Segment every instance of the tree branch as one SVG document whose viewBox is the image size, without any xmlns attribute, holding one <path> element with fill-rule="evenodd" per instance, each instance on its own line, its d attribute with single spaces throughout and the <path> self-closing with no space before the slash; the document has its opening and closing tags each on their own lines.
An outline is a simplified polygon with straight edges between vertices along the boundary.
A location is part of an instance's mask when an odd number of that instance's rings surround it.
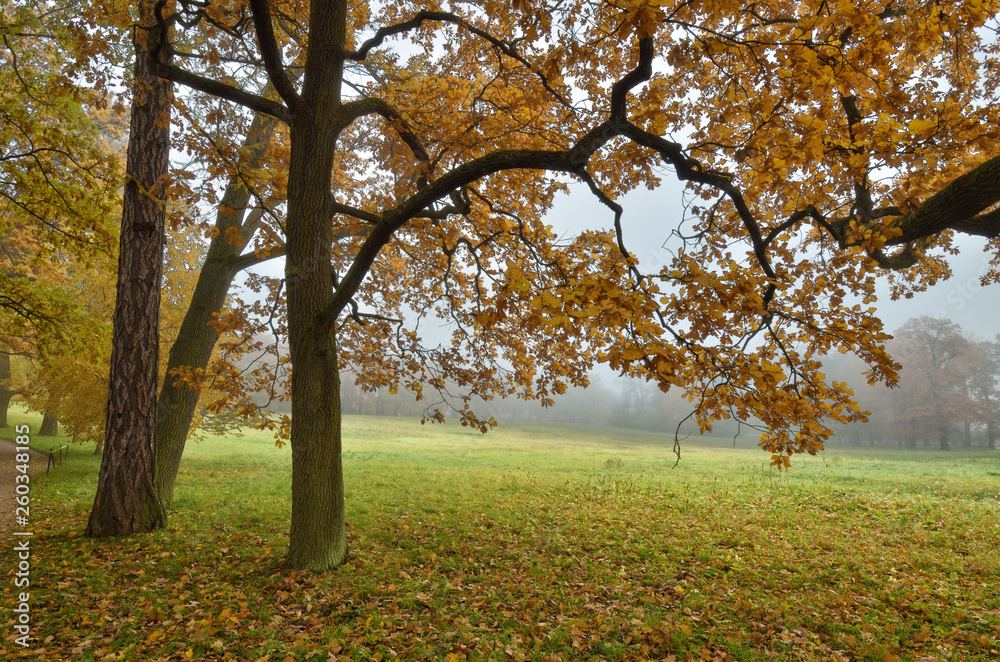
<svg viewBox="0 0 1000 662">
<path fill-rule="evenodd" d="M 928 237 L 947 229 L 992 239 L 1000 236 L 1000 211 L 994 210 L 984 213 L 988 209 L 1000 202 L 1000 156 L 991 159 L 955 179 L 923 203 L 917 211 L 905 214 L 892 221 L 892 225 L 903 233 L 886 241 L 888 245 L 897 245 Z"/>
<path fill-rule="evenodd" d="M 384 100 L 377 98 L 371 97 L 349 102 L 342 106 L 338 118 L 337 135 L 356 120 L 368 115 L 377 114 L 387 120 L 410 150 L 416 159 L 427 165 L 428 173 L 433 169 L 433 165 L 426 150 L 419 138 L 396 108 Z M 417 182 L 420 187 L 425 186 L 427 182 L 426 175 L 421 175 Z"/>
<path fill-rule="evenodd" d="M 572 110 L 574 106 L 562 95 L 553 89 L 547 78 L 543 73 L 532 68 L 529 62 L 514 49 L 511 45 L 476 27 L 463 18 L 453 13 L 427 10 L 420 10 L 414 17 L 404 22 L 380 28 L 372 38 L 364 42 L 357 51 L 349 51 L 344 54 L 345 59 L 356 61 L 363 61 L 370 51 L 383 43 L 387 37 L 419 28 L 425 22 L 430 21 L 450 23 L 461 27 L 486 41 L 503 54 L 517 61 L 526 67 L 540 79 L 544 88 L 564 106 Z"/>
<path fill-rule="evenodd" d="M 234 258 L 230 261 L 230 266 L 234 272 L 238 272 L 248 269 L 271 259 L 285 255 L 284 245 L 270 251 L 267 256 L 259 256 L 254 252 L 243 254 Z"/>
<path fill-rule="evenodd" d="M 158 28 L 158 36 L 147 45 L 151 54 L 151 60 L 157 76 L 202 92 L 225 99 L 244 106 L 252 110 L 272 116 L 287 125 L 291 125 L 291 115 L 285 106 L 275 101 L 247 92 L 241 88 L 199 75 L 172 64 L 161 62 L 159 54 L 162 49 L 172 50 L 169 40 L 169 23 L 162 13 L 167 0 L 158 0 L 154 8 L 155 18 Z"/>
<path fill-rule="evenodd" d="M 294 113 L 301 105 L 302 101 L 283 66 L 280 48 L 275 37 L 273 26 L 271 21 L 268 0 L 249 0 L 252 15 L 259 46 L 266 70 L 270 81 L 289 109 Z"/>
<path fill-rule="evenodd" d="M 725 192 L 734 203 L 753 242 L 755 254 L 766 275 L 773 281 L 775 274 L 769 263 L 759 228 L 740 192 L 721 174 L 703 171 L 697 162 L 685 156 L 679 145 L 647 132 L 628 122 L 625 116 L 625 105 L 628 92 L 652 76 L 653 37 L 643 37 L 639 44 L 639 63 L 612 87 L 612 116 L 586 133 L 568 150 L 503 150 L 482 156 L 457 166 L 384 213 L 360 248 L 355 259 L 328 303 L 320 312 L 316 321 L 320 328 L 332 329 L 335 321 L 363 281 L 383 246 L 390 241 L 395 231 L 443 197 L 486 176 L 507 170 L 528 169 L 581 174 L 595 152 L 615 137 L 624 136 L 639 144 L 653 149 L 674 166 L 680 179 L 687 179 L 711 185 Z M 768 304 L 777 288 L 772 281 L 765 292 L 764 305 Z"/>
<path fill-rule="evenodd" d="M 751 240 L 757 263 L 771 281 L 777 278 L 767 255 L 766 244 L 756 220 L 741 192 L 725 174 L 703 170 L 697 161 L 686 156 L 678 145 L 654 134 L 650 133 L 631 123 L 626 123 L 621 133 L 638 144 L 654 150 L 668 163 L 674 167 L 678 179 L 707 185 L 724 193 L 733 205 Z M 763 301 L 765 309 L 773 298 L 776 291 L 776 284 L 772 281 L 765 290 Z"/>
<path fill-rule="evenodd" d="M 331 201 L 330 204 L 332 214 L 340 214 L 353 217 L 375 226 L 382 221 L 382 216 L 374 213 L 363 210 L 335 201 Z"/>
<path fill-rule="evenodd" d="M 245 91 L 240 88 L 192 73 L 175 65 L 157 63 L 154 60 L 157 76 L 191 88 L 195 90 L 231 101 L 250 109 L 273 117 L 287 125 L 291 125 L 292 118 L 287 108 L 280 103 Z"/>
</svg>

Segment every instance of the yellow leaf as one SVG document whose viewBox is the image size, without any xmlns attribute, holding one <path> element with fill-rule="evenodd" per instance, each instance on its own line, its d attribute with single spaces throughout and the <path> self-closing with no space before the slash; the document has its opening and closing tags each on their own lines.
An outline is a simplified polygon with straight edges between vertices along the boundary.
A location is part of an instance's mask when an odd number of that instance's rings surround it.
<svg viewBox="0 0 1000 662">
<path fill-rule="evenodd" d="M 929 129 L 933 129 L 936 127 L 937 123 L 935 119 L 914 119 L 909 122 L 908 127 L 911 132 L 918 135 L 926 133 Z"/>
</svg>

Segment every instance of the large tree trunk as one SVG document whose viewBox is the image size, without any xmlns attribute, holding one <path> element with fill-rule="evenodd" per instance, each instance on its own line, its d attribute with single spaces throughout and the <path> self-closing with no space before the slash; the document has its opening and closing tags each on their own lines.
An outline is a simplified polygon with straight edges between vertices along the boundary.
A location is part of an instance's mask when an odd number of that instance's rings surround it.
<svg viewBox="0 0 1000 662">
<path fill-rule="evenodd" d="M 948 435 L 944 433 L 941 433 L 939 439 L 940 447 L 939 445 L 939 450 L 944 451 L 948 451 L 951 449 L 950 447 Z"/>
<path fill-rule="evenodd" d="M 44 413 L 42 423 L 39 431 L 39 435 L 52 437 L 58 435 L 58 420 L 56 415 L 49 413 Z"/>
<path fill-rule="evenodd" d="M 236 273 L 219 260 L 213 260 L 210 247 L 209 255 L 202 267 L 191 301 L 169 355 L 167 369 L 157 405 L 155 428 L 155 473 L 158 491 L 166 505 L 172 501 L 178 471 L 186 440 L 199 398 L 199 392 L 184 385 L 174 386 L 176 378 L 169 372 L 181 366 L 206 369 L 219 335 L 215 328 L 208 324 L 221 308 Z"/>
<path fill-rule="evenodd" d="M 347 3 L 343 0 L 318 0 L 310 4 L 310 39 L 303 88 L 292 122 L 286 229 L 286 277 L 292 401 L 292 511 L 288 563 L 291 567 L 321 571 L 344 564 L 347 554 L 341 448 L 340 384 L 335 330 L 324 325 L 320 314 L 333 298 L 331 195 L 331 166 L 335 154 L 343 65 L 341 53 L 346 41 Z"/>
<path fill-rule="evenodd" d="M 10 357 L 7 353 L 0 352 L 0 427 L 8 427 L 8 422 L 7 418 L 10 401 L 16 392 L 9 388 L 9 381 L 12 376 L 11 372 Z"/>
<path fill-rule="evenodd" d="M 331 260 L 332 232 L 328 207 L 334 138 L 325 127 L 303 122 L 304 127 L 293 126 L 291 161 L 289 170 L 286 273 L 290 354 L 293 368 L 291 375 L 292 407 L 292 512 L 288 564 L 295 568 L 325 570 L 345 563 L 347 555 L 341 449 L 340 383 L 335 333 L 317 334 L 314 322 L 332 294 L 332 271 Z"/>
<path fill-rule="evenodd" d="M 233 280 L 243 266 L 238 259 L 256 230 L 260 212 L 256 211 L 244 222 L 251 194 L 238 174 L 229 183 L 217 210 L 215 226 L 219 231 L 211 242 L 188 308 L 168 357 L 167 372 L 160 393 L 156 422 L 156 460 L 155 475 L 160 494 L 166 505 L 172 501 L 180 462 L 200 394 L 184 385 L 174 386 L 175 377 L 169 371 L 182 366 L 203 370 L 207 367 L 219 335 L 210 323 L 221 309 Z M 239 166 L 248 170 L 260 168 L 265 154 L 274 134 L 277 120 L 257 113 L 242 146 L 246 161 Z M 227 231 L 231 226 L 240 228 L 241 243 L 231 243 Z"/>
<path fill-rule="evenodd" d="M 304 360 L 293 370 L 292 431 L 292 511 L 290 541 L 287 562 L 292 567 L 320 571 L 339 566 L 347 560 L 344 490 L 342 464 L 341 413 L 339 399 L 339 371 L 337 366 L 336 345 L 332 338 L 316 340 L 309 348 L 298 346 L 298 358 L 309 356 L 312 360 Z"/>
<path fill-rule="evenodd" d="M 967 448 L 972 446 L 971 428 L 971 424 L 968 419 L 964 421 L 964 431 L 963 446 Z"/>
<path fill-rule="evenodd" d="M 163 528 L 167 516 L 154 482 L 154 428 L 156 408 L 158 360 L 158 322 L 164 241 L 165 207 L 165 178 L 169 165 L 169 124 L 172 84 L 151 74 L 151 59 L 146 46 L 146 30 L 137 29 L 135 74 L 123 209 L 105 444 L 97 492 L 86 535 L 96 537 L 125 535 Z M 140 25 L 153 26 L 153 1 L 143 0 L 140 6 Z"/>
</svg>

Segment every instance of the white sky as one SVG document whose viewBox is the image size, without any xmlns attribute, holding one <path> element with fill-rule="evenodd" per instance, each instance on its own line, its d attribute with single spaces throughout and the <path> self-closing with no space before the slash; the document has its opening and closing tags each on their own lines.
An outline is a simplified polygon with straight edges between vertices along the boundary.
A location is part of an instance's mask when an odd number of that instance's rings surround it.
<svg viewBox="0 0 1000 662">
<path fill-rule="evenodd" d="M 962 235 L 956 242 L 962 253 L 949 257 L 953 276 L 909 300 L 891 301 L 886 285 L 879 286 L 879 298 L 876 306 L 887 330 L 891 333 L 911 318 L 925 315 L 952 319 L 969 334 L 983 340 L 993 340 L 1000 332 L 1000 285 L 980 286 L 979 278 L 988 268 L 989 256 L 982 251 L 986 240 Z M 644 263 L 655 261 L 663 252 L 661 245 L 683 217 L 681 184 L 666 179 L 656 191 L 636 190 L 618 201 L 624 208 L 623 232 L 627 247 Z M 580 184 L 570 195 L 559 198 L 549 218 L 556 231 L 577 232 L 585 227 L 610 226 L 614 216 Z"/>
<path fill-rule="evenodd" d="M 925 315 L 950 319 L 962 327 L 967 334 L 978 340 L 993 340 L 1000 332 L 1000 286 L 980 287 L 979 276 L 987 270 L 988 257 L 982 250 L 985 241 L 970 237 L 961 237 L 957 241 L 962 253 L 949 259 L 954 276 L 909 300 L 891 301 L 887 287 L 882 284 L 876 306 L 888 332 L 893 332 L 911 318 Z M 624 208 L 623 229 L 626 245 L 647 267 L 664 259 L 663 243 L 683 217 L 682 184 L 665 177 L 662 186 L 652 192 L 641 187 L 618 201 Z M 569 195 L 560 196 L 547 219 L 557 233 L 575 234 L 584 228 L 611 227 L 613 216 L 612 211 L 598 202 L 583 184 L 573 184 Z M 425 343 L 447 342 L 451 330 L 441 328 L 439 335 L 432 323 L 422 325 Z M 283 275 L 283 258 L 266 263 L 263 270 L 274 276 Z M 600 367 L 597 371 L 606 385 L 615 376 L 609 369 Z"/>
</svg>

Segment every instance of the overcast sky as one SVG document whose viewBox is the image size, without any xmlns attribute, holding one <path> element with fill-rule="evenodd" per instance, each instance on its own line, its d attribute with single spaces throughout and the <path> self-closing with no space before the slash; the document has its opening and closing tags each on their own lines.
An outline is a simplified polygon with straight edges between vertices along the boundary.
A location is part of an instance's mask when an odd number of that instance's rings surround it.
<svg viewBox="0 0 1000 662">
<path fill-rule="evenodd" d="M 891 301 L 887 287 L 882 284 L 876 306 L 887 330 L 891 333 L 911 318 L 923 315 L 950 318 L 976 339 L 994 339 L 1000 331 L 1000 286 L 994 285 L 983 287 L 979 285 L 979 276 L 987 271 L 989 258 L 983 251 L 985 240 L 963 236 L 957 242 L 961 249 L 960 255 L 949 257 L 953 276 L 909 300 Z M 674 181 L 667 181 L 653 192 L 643 189 L 631 193 L 618 202 L 624 207 L 623 232 L 627 247 L 644 263 L 655 262 L 662 258 L 662 244 L 683 215 L 682 186 Z M 574 186 L 571 194 L 560 198 L 548 218 L 556 231 L 574 234 L 584 228 L 611 227 L 613 213 L 601 204 L 581 185 Z"/>
<path fill-rule="evenodd" d="M 908 300 L 890 301 L 887 287 L 881 286 L 877 308 L 888 332 L 892 333 L 911 318 L 923 315 L 949 318 L 961 326 L 968 335 L 979 340 L 993 340 L 1000 332 L 1000 286 L 980 287 L 978 278 L 987 268 L 988 258 L 982 249 L 985 242 L 974 238 L 964 237 L 959 240 L 960 255 L 951 257 L 953 277 Z M 645 264 L 662 263 L 666 254 L 661 245 L 683 216 L 682 186 L 675 181 L 666 180 L 657 190 L 649 191 L 643 188 L 630 194 L 619 201 L 624 208 L 623 228 L 627 247 Z M 570 195 L 560 196 L 546 220 L 559 234 L 574 235 L 586 228 L 612 227 L 613 213 L 597 201 L 583 185 L 572 185 Z M 447 342 L 450 332 L 448 328 L 438 328 L 432 323 L 423 325 L 425 343 Z M 595 373 L 604 384 L 610 386 L 616 375 L 605 366 L 599 366 Z M 283 260 L 275 260 L 265 266 L 270 275 L 281 276 L 284 268 Z"/>
</svg>

